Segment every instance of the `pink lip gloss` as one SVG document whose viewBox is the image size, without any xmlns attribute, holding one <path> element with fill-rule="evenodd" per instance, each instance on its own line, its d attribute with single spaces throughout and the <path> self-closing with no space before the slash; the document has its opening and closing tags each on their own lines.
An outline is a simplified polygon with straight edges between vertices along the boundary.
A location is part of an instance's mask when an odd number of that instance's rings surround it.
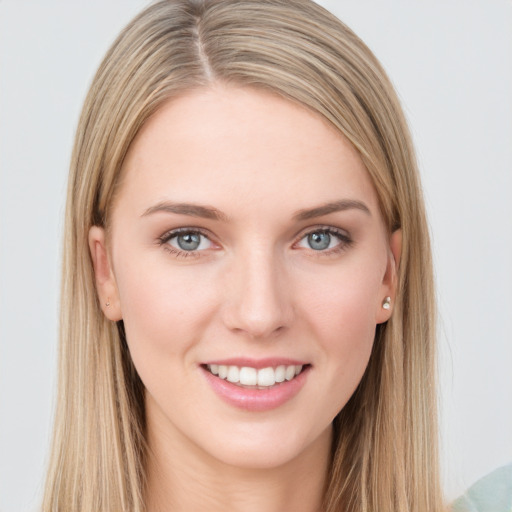
<svg viewBox="0 0 512 512">
<path fill-rule="evenodd" d="M 267 359 L 258 361 L 243 359 L 231 359 L 222 361 L 208 362 L 208 364 L 243 367 L 248 367 L 258 369 L 270 367 L 274 368 L 281 366 L 299 365 L 303 367 L 301 372 L 290 380 L 286 380 L 267 387 L 249 387 L 227 381 L 212 373 L 206 368 L 206 364 L 199 366 L 202 372 L 213 391 L 225 402 L 234 407 L 244 410 L 255 412 L 267 411 L 277 408 L 290 400 L 297 395 L 307 380 L 311 365 L 288 359 Z"/>
</svg>

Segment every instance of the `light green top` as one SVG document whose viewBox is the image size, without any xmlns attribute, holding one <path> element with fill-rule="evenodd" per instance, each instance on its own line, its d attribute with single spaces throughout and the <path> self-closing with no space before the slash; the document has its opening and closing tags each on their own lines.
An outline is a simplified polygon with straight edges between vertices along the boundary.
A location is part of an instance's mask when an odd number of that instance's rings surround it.
<svg viewBox="0 0 512 512">
<path fill-rule="evenodd" d="M 512 463 L 496 470 L 475 483 L 466 493 L 455 501 L 452 506 L 451 512 L 512 512 Z"/>
</svg>

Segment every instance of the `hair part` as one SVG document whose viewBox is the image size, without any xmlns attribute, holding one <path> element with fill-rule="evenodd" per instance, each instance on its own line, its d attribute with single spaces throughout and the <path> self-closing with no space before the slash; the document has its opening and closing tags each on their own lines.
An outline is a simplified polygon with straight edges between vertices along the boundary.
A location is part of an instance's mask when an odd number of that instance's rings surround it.
<svg viewBox="0 0 512 512">
<path fill-rule="evenodd" d="M 332 463 L 325 496 L 326 512 L 418 512 L 441 510 L 437 444 L 434 292 L 429 237 L 416 162 L 410 135 L 396 94 L 382 67 L 364 43 L 333 15 L 309 0 L 162 0 L 146 8 L 119 35 L 99 67 L 83 107 L 72 156 L 66 212 L 62 285 L 58 397 L 53 441 L 43 511 L 144 511 L 146 445 L 145 440 L 144 390 L 128 352 L 122 322 L 115 325 L 104 317 L 96 294 L 94 275 L 88 244 L 88 231 L 94 224 L 108 228 L 111 208 L 123 178 L 122 169 L 127 150 L 143 124 L 166 102 L 189 91 L 218 83 L 266 90 L 311 109 L 330 123 L 356 147 L 373 181 L 388 230 L 402 229 L 403 241 L 396 302 L 391 320 L 377 327 L 373 351 L 366 373 L 352 398 L 335 419 Z"/>
</svg>

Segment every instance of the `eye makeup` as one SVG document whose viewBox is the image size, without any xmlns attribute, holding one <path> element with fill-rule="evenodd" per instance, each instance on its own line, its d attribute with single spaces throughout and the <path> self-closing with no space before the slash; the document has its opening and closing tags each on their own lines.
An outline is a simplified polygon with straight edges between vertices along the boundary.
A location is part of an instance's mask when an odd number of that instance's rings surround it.
<svg viewBox="0 0 512 512">
<path fill-rule="evenodd" d="M 173 229 L 166 232 L 158 238 L 158 244 L 176 258 L 196 258 L 204 256 L 206 251 L 219 249 L 221 247 L 213 241 L 211 233 L 201 228 L 189 226 Z M 306 250 L 316 257 L 333 256 L 341 253 L 353 245 L 353 240 L 346 231 L 332 226 L 321 225 L 303 230 L 292 245 L 292 249 Z"/>
</svg>

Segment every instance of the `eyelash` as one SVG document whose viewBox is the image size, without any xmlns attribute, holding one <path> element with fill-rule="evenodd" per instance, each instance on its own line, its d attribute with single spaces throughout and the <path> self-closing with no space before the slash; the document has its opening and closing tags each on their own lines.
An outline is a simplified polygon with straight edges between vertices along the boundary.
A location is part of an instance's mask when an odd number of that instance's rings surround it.
<svg viewBox="0 0 512 512">
<path fill-rule="evenodd" d="M 309 249 L 314 257 L 326 257 L 338 255 L 346 250 L 353 245 L 353 241 L 349 234 L 345 230 L 340 230 L 331 226 L 317 226 L 304 233 L 302 233 L 294 244 L 295 245 L 305 238 L 313 234 L 318 233 L 328 234 L 338 239 L 339 243 L 335 246 L 329 249 L 323 250 L 315 250 L 309 247 Z"/>
<path fill-rule="evenodd" d="M 325 250 L 319 250 L 309 249 L 315 257 L 329 256 L 339 254 L 353 245 L 353 241 L 346 231 L 339 230 L 330 226 L 318 226 L 301 233 L 293 245 L 297 244 L 305 238 L 313 234 L 318 233 L 328 234 L 337 238 L 339 242 L 336 246 Z M 201 251 L 196 250 L 192 251 L 180 250 L 167 243 L 181 234 L 197 234 L 203 236 L 212 242 L 209 234 L 200 228 L 187 227 L 172 230 L 167 232 L 158 238 L 158 243 L 167 251 L 177 258 L 201 257 Z"/>
<path fill-rule="evenodd" d="M 168 242 L 181 234 L 197 234 L 203 236 L 211 241 L 211 239 L 208 233 L 199 228 L 187 227 L 185 228 L 180 228 L 169 231 L 165 233 L 160 237 L 158 239 L 159 244 L 166 250 L 174 256 L 179 258 L 201 257 L 201 251 L 187 251 L 178 249 L 170 245 Z"/>
</svg>

